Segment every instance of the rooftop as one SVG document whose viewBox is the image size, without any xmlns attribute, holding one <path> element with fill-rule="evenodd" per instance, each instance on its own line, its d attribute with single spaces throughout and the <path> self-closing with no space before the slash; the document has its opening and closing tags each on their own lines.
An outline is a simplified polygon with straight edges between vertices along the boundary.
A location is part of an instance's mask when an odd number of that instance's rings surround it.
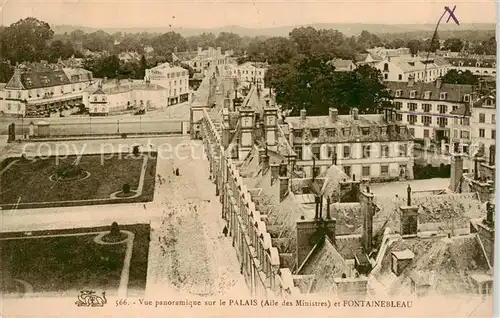
<svg viewBox="0 0 500 318">
<path fill-rule="evenodd" d="M 411 90 L 415 92 L 415 99 L 420 99 L 439 100 L 453 102 L 464 102 L 464 95 L 469 95 L 474 92 L 474 88 L 472 85 L 458 84 L 452 84 L 442 83 L 440 87 L 434 83 L 424 83 L 420 82 L 409 85 L 405 82 L 385 82 L 386 85 L 391 95 L 396 98 L 411 99 L 410 94 Z M 399 97 L 395 97 L 396 91 L 400 90 L 401 93 Z M 430 94 L 427 99 L 425 96 L 426 91 Z M 441 93 L 447 93 L 442 96 Z"/>
</svg>

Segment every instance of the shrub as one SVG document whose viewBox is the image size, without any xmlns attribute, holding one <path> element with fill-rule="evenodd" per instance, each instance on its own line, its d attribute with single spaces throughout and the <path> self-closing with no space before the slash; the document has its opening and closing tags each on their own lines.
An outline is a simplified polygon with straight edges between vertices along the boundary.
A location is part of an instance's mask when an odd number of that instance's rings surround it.
<svg viewBox="0 0 500 318">
<path fill-rule="evenodd" d="M 110 233 L 110 235 L 114 237 L 118 237 L 120 235 L 120 231 L 118 223 L 116 221 L 111 224 Z"/>
<path fill-rule="evenodd" d="M 81 175 L 83 171 L 79 165 L 75 165 L 71 164 L 72 165 L 63 165 L 57 168 L 56 173 L 57 177 L 67 179 L 76 178 Z"/>
<path fill-rule="evenodd" d="M 127 194 L 130 193 L 130 185 L 128 184 L 124 184 L 122 188 L 123 193 Z"/>
<path fill-rule="evenodd" d="M 138 145 L 137 145 L 133 147 L 133 153 L 136 157 L 137 156 L 140 154 L 139 147 Z"/>
</svg>

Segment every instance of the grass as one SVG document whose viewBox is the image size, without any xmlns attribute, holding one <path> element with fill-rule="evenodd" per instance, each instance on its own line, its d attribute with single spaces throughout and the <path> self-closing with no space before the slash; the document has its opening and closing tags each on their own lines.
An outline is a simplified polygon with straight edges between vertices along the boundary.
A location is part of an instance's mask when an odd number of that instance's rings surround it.
<svg viewBox="0 0 500 318">
<path fill-rule="evenodd" d="M 23 233 L 2 233 L 3 238 L 7 237 L 12 238 L 0 240 L 0 256 L 2 260 L 1 273 L 2 277 L 11 277 L 15 279 L 21 279 L 33 285 L 33 292 L 63 292 L 71 290 L 81 290 L 87 288 L 98 292 L 103 291 L 110 293 L 116 292 L 119 285 L 126 249 L 126 244 L 112 245 L 102 245 L 94 243 L 95 234 L 72 236 L 37 238 L 24 237 Z M 135 234 L 134 247 L 131 262 L 128 288 L 145 290 L 146 281 L 150 230 L 149 225 L 138 224 L 134 225 L 119 226 L 121 230 L 129 230 Z M 32 236 L 108 231 L 110 227 L 100 227 L 87 229 L 32 232 Z M 15 287 L 15 283 L 7 290 L 2 290 L 7 293 L 12 292 Z M 15 237 L 23 237 L 22 239 L 11 239 Z"/>
<path fill-rule="evenodd" d="M 49 180 L 50 176 L 55 174 L 61 164 L 69 164 L 76 160 L 76 156 L 60 159 L 58 164 L 54 156 L 47 159 L 42 159 L 29 163 L 16 163 L 1 175 L 0 192 L 0 204 L 5 208 L 11 208 L 21 199 L 18 208 L 65 206 L 118 203 L 141 202 L 148 202 L 153 200 L 156 169 L 156 153 L 148 159 L 142 195 L 136 198 L 116 199 L 109 199 L 112 193 L 122 190 L 123 184 L 128 183 L 133 190 L 138 187 L 143 159 L 125 155 L 120 157 L 116 154 L 111 158 L 99 155 L 83 155 L 79 164 L 82 170 L 90 172 L 90 177 L 82 180 L 55 182 Z M 86 202 L 77 202 L 81 200 L 90 200 Z"/>
</svg>

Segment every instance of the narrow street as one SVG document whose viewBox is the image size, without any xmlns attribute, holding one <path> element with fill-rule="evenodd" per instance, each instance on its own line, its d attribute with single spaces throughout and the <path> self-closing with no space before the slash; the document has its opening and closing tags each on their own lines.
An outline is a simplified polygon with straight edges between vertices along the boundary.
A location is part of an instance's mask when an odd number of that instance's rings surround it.
<svg viewBox="0 0 500 318">
<path fill-rule="evenodd" d="M 163 180 L 156 185 L 155 202 L 161 203 L 162 216 L 152 222 L 153 229 L 151 239 L 146 296 L 169 293 L 186 294 L 201 296 L 219 296 L 231 294 L 248 295 L 249 291 L 240 273 L 235 251 L 231 244 L 231 237 L 225 237 L 222 233 L 224 222 L 221 217 L 221 206 L 219 198 L 215 196 L 215 187 L 208 178 L 209 174 L 208 161 L 204 159 L 186 159 L 175 158 L 159 160 L 157 172 Z M 189 156 L 191 149 L 187 144 L 179 149 L 179 157 Z M 176 176 L 174 172 L 178 168 L 181 176 Z M 201 148 L 201 142 L 191 142 Z"/>
</svg>

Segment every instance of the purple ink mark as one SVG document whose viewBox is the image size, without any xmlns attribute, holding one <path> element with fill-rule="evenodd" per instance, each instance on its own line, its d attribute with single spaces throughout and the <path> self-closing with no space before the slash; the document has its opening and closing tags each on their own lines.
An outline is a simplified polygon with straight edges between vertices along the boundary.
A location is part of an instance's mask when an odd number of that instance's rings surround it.
<svg viewBox="0 0 500 318">
<path fill-rule="evenodd" d="M 453 9 L 451 9 L 447 6 L 445 6 L 445 13 L 448 12 L 449 14 L 448 20 L 445 22 L 447 23 L 451 20 L 449 19 L 453 19 L 456 24 L 459 25 L 460 25 L 458 20 L 455 15 L 454 12 L 456 8 L 456 6 L 453 7 Z"/>
</svg>

